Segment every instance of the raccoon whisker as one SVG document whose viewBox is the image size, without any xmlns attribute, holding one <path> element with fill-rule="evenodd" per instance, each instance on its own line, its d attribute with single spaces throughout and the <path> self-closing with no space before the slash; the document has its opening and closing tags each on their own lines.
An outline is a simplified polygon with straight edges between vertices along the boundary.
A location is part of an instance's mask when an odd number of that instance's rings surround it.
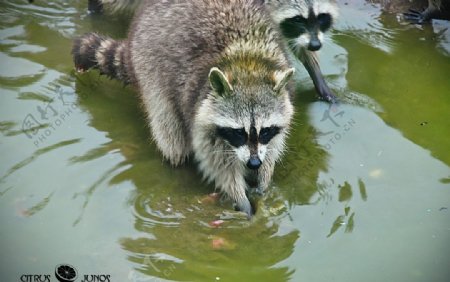
<svg viewBox="0 0 450 282">
<path fill-rule="evenodd" d="M 289 146 L 285 146 L 283 151 L 281 151 L 281 155 L 284 155 L 286 153 L 294 153 L 298 151 L 294 149 L 293 149 Z"/>
<path fill-rule="evenodd" d="M 213 151 L 211 151 L 211 153 L 216 154 L 220 153 L 222 154 L 231 155 L 235 154 L 235 152 L 231 150 L 232 151 L 217 150 Z"/>
<path fill-rule="evenodd" d="M 303 47 L 297 42 L 297 38 L 292 39 L 287 40 L 288 42 L 288 44 L 291 48 L 295 56 L 300 57 L 302 55 Z"/>
</svg>

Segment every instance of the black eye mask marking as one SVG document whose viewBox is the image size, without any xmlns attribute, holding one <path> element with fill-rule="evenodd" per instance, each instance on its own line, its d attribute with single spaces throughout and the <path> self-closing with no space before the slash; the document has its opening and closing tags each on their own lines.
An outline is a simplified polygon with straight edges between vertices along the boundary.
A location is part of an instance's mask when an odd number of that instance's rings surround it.
<svg viewBox="0 0 450 282">
<path fill-rule="evenodd" d="M 259 142 L 262 144 L 268 144 L 273 137 L 280 133 L 281 129 L 280 127 L 272 126 L 270 127 L 262 128 L 259 135 Z"/>
<path fill-rule="evenodd" d="M 319 25 L 319 29 L 323 32 L 327 31 L 331 26 L 332 24 L 332 19 L 330 14 L 326 13 L 322 13 L 318 15 L 317 20 Z"/>
<path fill-rule="evenodd" d="M 305 33 L 308 31 L 307 26 L 307 19 L 303 18 L 303 17 L 299 15 L 294 17 L 286 19 L 280 23 L 280 27 L 282 32 L 285 37 L 291 39 L 299 37 L 300 35 Z"/>
<path fill-rule="evenodd" d="M 235 147 L 239 147 L 245 145 L 247 141 L 248 137 L 247 133 L 246 133 L 244 128 L 237 129 L 226 127 L 217 127 L 217 134 L 222 138 L 230 143 L 230 145 L 234 146 Z"/>
<path fill-rule="evenodd" d="M 308 33 L 313 34 L 317 34 L 319 30 L 323 32 L 327 31 L 331 27 L 332 23 L 332 18 L 330 14 L 326 13 L 321 13 L 316 17 L 311 9 L 308 18 L 305 18 L 299 15 L 291 18 L 286 19 L 280 23 L 280 27 L 284 36 L 290 39 L 296 38 L 303 34 Z"/>
</svg>

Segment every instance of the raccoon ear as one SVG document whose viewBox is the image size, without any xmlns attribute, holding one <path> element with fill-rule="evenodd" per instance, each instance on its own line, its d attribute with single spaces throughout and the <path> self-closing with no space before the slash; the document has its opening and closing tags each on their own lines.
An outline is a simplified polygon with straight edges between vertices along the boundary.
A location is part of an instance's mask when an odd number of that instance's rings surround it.
<svg viewBox="0 0 450 282">
<path fill-rule="evenodd" d="M 274 76 L 275 85 L 273 89 L 276 93 L 279 93 L 286 85 L 291 78 L 295 71 L 294 67 L 289 69 L 284 71 L 277 71 L 275 72 L 273 78 Z"/>
<path fill-rule="evenodd" d="M 209 76 L 209 80 L 210 84 L 213 89 L 219 96 L 223 96 L 231 94 L 231 92 L 234 90 L 224 73 L 219 69 L 215 67 L 212 67 L 210 71 Z"/>
</svg>

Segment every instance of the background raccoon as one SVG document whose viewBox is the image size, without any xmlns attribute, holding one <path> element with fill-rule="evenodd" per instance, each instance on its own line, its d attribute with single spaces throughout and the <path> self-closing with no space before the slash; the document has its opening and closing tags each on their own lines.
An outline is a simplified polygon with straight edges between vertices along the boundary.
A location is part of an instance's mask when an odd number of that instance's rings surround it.
<svg viewBox="0 0 450 282">
<path fill-rule="evenodd" d="M 163 155 L 173 165 L 180 165 L 193 153 L 204 176 L 234 200 L 238 208 L 251 216 L 254 212 L 246 194 L 250 183 L 262 190 L 266 188 L 272 176 L 275 163 L 281 156 L 293 113 L 293 107 L 286 86 L 294 71 L 288 64 L 283 48 L 280 44 L 278 33 L 264 7 L 262 1 L 252 0 L 203 0 L 179 1 L 148 1 L 133 21 L 128 40 L 117 41 L 92 33 L 75 40 L 72 52 L 76 68 L 80 71 L 98 67 L 100 72 L 138 86 L 144 109 L 147 114 L 153 138 Z"/>
<path fill-rule="evenodd" d="M 303 64 L 314 82 L 315 88 L 321 98 L 331 102 L 336 102 L 336 97 L 327 85 L 320 69 L 316 52 L 322 47 L 325 32 L 332 26 L 338 15 L 338 8 L 335 0 L 265 0 L 275 24 L 278 24 L 289 48 L 294 54 Z"/>
</svg>

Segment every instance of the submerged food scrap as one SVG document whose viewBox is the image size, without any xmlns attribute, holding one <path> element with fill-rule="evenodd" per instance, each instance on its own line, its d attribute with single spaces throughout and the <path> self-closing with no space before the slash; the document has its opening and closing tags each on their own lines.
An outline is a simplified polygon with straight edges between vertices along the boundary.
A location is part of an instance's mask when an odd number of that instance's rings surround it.
<svg viewBox="0 0 450 282">
<path fill-rule="evenodd" d="M 212 236 L 211 239 L 212 239 L 211 243 L 212 249 L 217 250 L 232 250 L 236 248 L 236 244 L 230 241 L 225 238 L 218 236 Z"/>
<path fill-rule="evenodd" d="M 216 228 L 221 226 L 225 221 L 223 220 L 218 219 L 220 220 L 215 220 L 210 222 L 209 224 L 211 227 L 215 227 Z"/>
</svg>

